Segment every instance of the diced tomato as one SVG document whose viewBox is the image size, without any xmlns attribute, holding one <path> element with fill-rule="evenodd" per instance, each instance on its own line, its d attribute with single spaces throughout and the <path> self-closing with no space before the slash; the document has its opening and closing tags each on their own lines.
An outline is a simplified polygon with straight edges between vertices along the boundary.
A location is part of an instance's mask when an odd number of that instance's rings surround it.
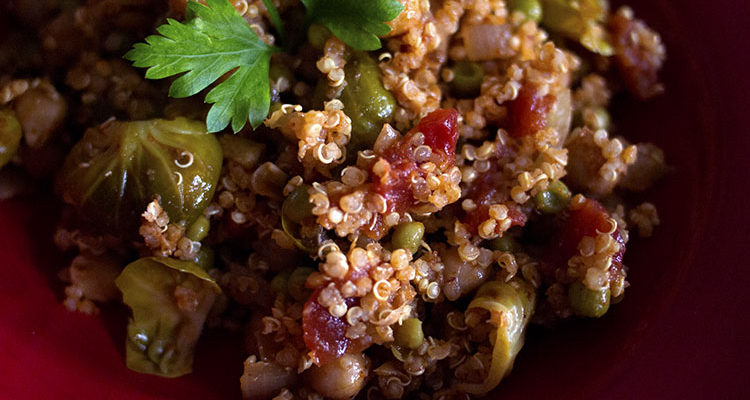
<svg viewBox="0 0 750 400">
<path fill-rule="evenodd" d="M 610 227 L 608 220 L 610 216 L 606 210 L 597 200 L 587 199 L 581 208 L 569 212 L 558 235 L 552 251 L 545 257 L 542 263 L 542 274 L 552 278 L 556 269 L 567 266 L 567 261 L 578 253 L 578 245 L 584 236 L 597 237 L 597 231 L 602 232 L 608 231 Z M 620 250 L 612 258 L 612 271 L 618 273 L 623 267 L 623 257 L 627 247 L 618 229 L 610 235 L 620 244 Z"/>
<path fill-rule="evenodd" d="M 319 304 L 317 299 L 323 288 L 319 288 L 312 293 L 304 307 L 302 317 L 303 339 L 308 350 L 310 350 L 312 361 L 318 365 L 324 365 L 342 356 L 346 351 L 350 345 L 350 341 L 345 335 L 347 324 L 342 318 L 332 316 L 326 308 Z"/>
<path fill-rule="evenodd" d="M 455 161 L 455 153 L 458 137 L 458 133 L 457 129 L 458 115 L 457 111 L 453 109 L 437 109 L 424 117 L 412 131 L 421 132 L 425 135 L 425 145 L 429 146 L 433 152 L 438 151 L 442 152 L 449 160 Z"/>
<path fill-rule="evenodd" d="M 536 90 L 527 85 L 522 87 L 516 98 L 508 103 L 508 113 L 509 123 L 508 130 L 511 135 L 515 137 L 521 137 L 533 134 L 546 127 L 548 113 L 555 100 L 554 96 L 549 94 L 544 96 L 539 96 Z"/>
<path fill-rule="evenodd" d="M 386 200 L 389 212 L 403 212 L 415 203 L 411 187 L 412 177 L 420 177 L 425 174 L 418 166 L 414 159 L 413 153 L 417 146 L 415 138 L 417 132 L 421 132 L 424 136 L 424 144 L 431 148 L 434 160 L 441 170 L 446 171 L 455 164 L 455 150 L 458 137 L 457 126 L 458 111 L 451 109 L 438 109 L 427 115 L 408 133 L 397 143 L 379 155 L 389 162 L 390 170 L 386 176 L 382 178 L 372 173 L 375 185 L 375 191 L 383 196 Z"/>
<path fill-rule="evenodd" d="M 611 18 L 610 29 L 615 51 L 614 59 L 627 88 L 630 92 L 640 99 L 648 99 L 663 92 L 663 88 L 658 79 L 658 74 L 663 62 L 663 55 L 643 46 L 633 39 L 638 30 L 647 29 L 642 21 L 617 13 Z"/>
</svg>

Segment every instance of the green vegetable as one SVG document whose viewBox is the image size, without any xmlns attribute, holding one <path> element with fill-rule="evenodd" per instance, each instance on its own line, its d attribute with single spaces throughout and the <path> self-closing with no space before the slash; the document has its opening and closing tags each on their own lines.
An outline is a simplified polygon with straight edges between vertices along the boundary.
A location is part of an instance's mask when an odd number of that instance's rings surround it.
<svg viewBox="0 0 750 400">
<path fill-rule="evenodd" d="M 271 0 L 262 0 L 266 8 L 269 15 L 270 20 L 277 32 L 282 42 L 286 40 L 286 35 L 283 23 L 277 9 Z"/>
<path fill-rule="evenodd" d="M 509 6 L 511 11 L 519 11 L 525 14 L 528 20 L 531 20 L 537 22 L 541 20 L 543 11 L 542 6 L 539 0 L 509 0 Z"/>
<path fill-rule="evenodd" d="M 509 252 L 516 253 L 520 251 L 521 247 L 515 238 L 510 235 L 506 233 L 506 234 L 500 237 L 494 239 L 490 241 L 489 246 L 491 250 L 498 251 Z"/>
<path fill-rule="evenodd" d="M 571 307 L 576 315 L 593 318 L 597 318 L 603 316 L 609 309 L 611 293 L 609 287 L 605 287 L 599 290 L 593 290 L 589 289 L 581 282 L 575 282 L 568 288 L 568 294 Z"/>
<path fill-rule="evenodd" d="M 267 116 L 270 104 L 269 77 L 270 55 L 279 50 L 262 42 L 247 23 L 227 0 L 206 0 L 208 7 L 193 1 L 187 3 L 187 15 L 194 17 L 183 23 L 168 18 L 167 23 L 157 28 L 159 34 L 146 37 L 146 43 L 138 43 L 124 56 L 137 67 L 148 67 L 145 77 L 149 79 L 160 79 L 188 72 L 175 80 L 170 87 L 169 96 L 178 98 L 192 96 L 206 88 L 225 74 L 236 68 L 226 80 L 220 83 L 208 92 L 204 101 L 214 104 L 206 117 L 206 125 L 209 132 L 217 132 L 225 128 L 230 122 L 235 133 L 242 129 L 248 120 L 254 128 L 259 126 Z"/>
<path fill-rule="evenodd" d="M 195 221 L 187 230 L 186 235 L 190 240 L 197 241 L 201 241 L 207 236 L 210 229 L 210 221 L 204 215 L 200 215 Z"/>
<path fill-rule="evenodd" d="M 172 120 L 155 120 L 126 122 L 112 121 L 86 131 L 83 137 L 71 150 L 57 179 L 57 189 L 64 201 L 77 207 L 86 218 L 107 230 L 127 234 L 134 233 L 140 223 L 140 214 L 144 212 L 146 205 L 157 195 L 161 198 L 160 203 L 172 222 L 181 223 L 188 226 L 196 220 L 211 200 L 220 175 L 222 160 L 222 152 L 217 138 L 206 132 L 203 124 L 183 118 Z"/>
<path fill-rule="evenodd" d="M 133 66 L 149 68 L 144 76 L 149 79 L 161 79 L 185 73 L 171 84 L 169 96 L 179 98 L 195 95 L 228 73 L 228 77 L 206 93 L 205 102 L 213 104 L 206 118 L 208 132 L 219 132 L 230 124 L 235 133 L 239 132 L 249 120 L 253 128 L 257 128 L 268 115 L 270 104 L 269 66 L 271 54 L 282 50 L 265 44 L 227 0 L 206 0 L 205 6 L 195 1 L 188 1 L 186 11 L 186 23 L 167 18 L 167 23 L 156 28 L 159 35 L 148 36 L 145 43 L 137 43 L 124 57 L 133 62 Z M 381 47 L 378 35 L 386 35 L 391 29 L 384 21 L 395 19 L 404 8 L 398 0 L 303 0 L 307 13 L 308 23 L 321 23 L 348 45 L 359 50 L 375 50 Z M 280 16 L 270 0 L 263 0 L 272 22 L 283 42 L 285 33 Z"/>
<path fill-rule="evenodd" d="M 392 29 L 384 22 L 394 20 L 404 8 L 399 0 L 301 0 L 307 9 L 308 20 L 326 26 L 334 35 L 353 48 L 359 50 L 368 51 L 375 50 L 381 47 L 379 36 L 383 36 L 389 33 Z"/>
<path fill-rule="evenodd" d="M 406 318 L 401 325 L 396 327 L 394 338 L 397 345 L 413 349 L 418 348 L 422 343 L 424 339 L 424 335 L 422 327 L 422 321 L 417 318 Z"/>
<path fill-rule="evenodd" d="M 558 180 L 555 180 L 548 185 L 547 189 L 539 192 L 535 197 L 535 202 L 538 209 L 544 213 L 550 214 L 554 214 L 559 212 L 566 208 L 571 198 L 571 193 L 565 184 Z"/>
<path fill-rule="evenodd" d="M 608 17 L 609 7 L 607 0 L 542 0 L 543 10 L 543 18 L 541 23 L 543 27 L 577 41 L 590 51 L 605 56 L 611 56 L 614 52 L 609 36 L 604 26 Z"/>
<path fill-rule="evenodd" d="M 16 117 L 14 112 L 10 110 L 0 110 L 0 168 L 1 168 L 10 161 L 18 149 L 22 138 L 22 129 L 19 122 Z"/>
<path fill-rule="evenodd" d="M 270 284 L 273 290 L 277 293 L 288 293 L 288 285 L 289 279 L 293 270 L 287 269 L 281 271 L 271 280 Z"/>
<path fill-rule="evenodd" d="M 469 61 L 459 61 L 452 69 L 454 75 L 453 79 L 450 83 L 454 93 L 461 97 L 475 97 L 479 94 L 484 75 L 484 70 L 479 64 Z"/>
<path fill-rule="evenodd" d="M 331 34 L 330 30 L 324 26 L 320 24 L 311 24 L 307 32 L 307 37 L 310 44 L 315 48 L 321 50 L 323 49 L 326 41 L 330 38 Z"/>
<path fill-rule="evenodd" d="M 199 267 L 205 271 L 211 270 L 214 266 L 215 260 L 215 253 L 211 248 L 206 246 L 202 246 L 198 252 L 195 262 Z"/>
<path fill-rule="evenodd" d="M 498 324 L 492 352 L 492 358 L 487 378 L 481 383 L 460 383 L 457 388 L 468 393 L 480 395 L 485 394 L 497 386 L 503 377 L 509 374 L 516 356 L 523 346 L 525 329 L 534 311 L 536 299 L 536 293 L 533 286 L 520 278 L 515 278 L 508 282 L 500 281 L 491 281 L 483 284 L 478 290 L 468 307 L 467 311 L 473 308 L 486 309 L 490 314 L 490 321 L 497 321 L 492 324 Z"/>
<path fill-rule="evenodd" d="M 286 217 L 288 220 L 299 224 L 303 219 L 312 215 L 313 204 L 310 201 L 308 191 L 310 187 L 307 185 L 300 185 L 286 197 L 282 205 L 282 215 Z"/>
<path fill-rule="evenodd" d="M 292 298 L 298 301 L 306 301 L 312 292 L 312 290 L 306 288 L 305 283 L 308 277 L 314 270 L 313 268 L 305 267 L 297 267 L 290 275 L 287 282 L 287 289 Z"/>
<path fill-rule="evenodd" d="M 355 150 L 371 147 L 377 138 L 384 123 L 389 122 L 395 109 L 396 102 L 391 93 L 384 88 L 381 80 L 380 69 L 375 62 L 367 53 L 356 52 L 344 67 L 346 84 L 340 98 L 344 105 L 344 110 L 351 119 L 352 129 L 350 147 Z"/>
<path fill-rule="evenodd" d="M 123 295 L 123 300 L 132 309 L 132 316 L 127 328 L 126 351 L 126 365 L 134 371 L 169 377 L 176 377 L 192 372 L 194 347 L 200 335 L 206 317 L 221 290 L 211 277 L 193 262 L 164 258 L 150 257 L 140 259 L 126 266 L 115 282 Z"/>
<path fill-rule="evenodd" d="M 393 234 L 391 240 L 394 249 L 405 249 L 414 254 L 416 253 L 421 245 L 425 229 L 423 224 L 420 222 L 407 222 L 398 225 Z"/>
<path fill-rule="evenodd" d="M 282 205 L 281 220 L 282 228 L 287 235 L 292 238 L 297 248 L 304 251 L 311 253 L 315 252 L 319 243 L 325 234 L 323 228 L 316 224 L 312 225 L 308 224 L 304 230 L 302 224 L 303 220 L 312 216 L 312 210 L 313 206 L 310 202 L 308 193 L 309 185 L 301 185 L 286 197 Z"/>
</svg>

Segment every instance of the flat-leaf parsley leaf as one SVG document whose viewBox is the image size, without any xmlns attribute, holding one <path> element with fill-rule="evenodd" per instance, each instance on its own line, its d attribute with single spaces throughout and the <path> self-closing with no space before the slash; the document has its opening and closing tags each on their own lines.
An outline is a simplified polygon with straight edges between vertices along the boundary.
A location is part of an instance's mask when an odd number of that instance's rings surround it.
<svg viewBox="0 0 750 400">
<path fill-rule="evenodd" d="M 188 1 L 186 14 L 190 19 L 184 23 L 171 19 L 156 29 L 159 34 L 146 37 L 146 43 L 138 43 L 124 56 L 137 67 L 148 67 L 145 77 L 149 79 L 160 79 L 184 73 L 172 83 L 169 92 L 170 97 L 188 97 L 200 92 L 225 74 L 233 70 L 231 75 L 208 92 L 204 101 L 213 104 L 205 120 L 209 132 L 219 132 L 230 123 L 235 134 L 249 121 L 254 128 L 260 125 L 267 116 L 270 105 L 269 68 L 271 54 L 280 50 L 264 43 L 227 0 L 206 0 L 207 7 L 194 1 Z"/>
<path fill-rule="evenodd" d="M 379 37 L 388 34 L 391 29 L 384 21 L 390 21 L 396 18 L 403 9 L 401 2 L 397 0 L 301 0 L 306 7 L 309 20 L 325 25 L 334 35 L 350 46 L 358 50 L 378 50 L 381 46 Z"/>
</svg>

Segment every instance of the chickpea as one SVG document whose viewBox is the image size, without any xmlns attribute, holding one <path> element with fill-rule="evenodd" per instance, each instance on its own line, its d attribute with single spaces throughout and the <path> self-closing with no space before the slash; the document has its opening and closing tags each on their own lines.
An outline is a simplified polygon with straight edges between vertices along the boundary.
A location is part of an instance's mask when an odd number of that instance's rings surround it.
<svg viewBox="0 0 750 400">
<path fill-rule="evenodd" d="M 314 390 L 327 398 L 338 400 L 348 399 L 354 396 L 364 387 L 368 373 L 368 366 L 369 362 L 363 354 L 344 354 L 338 359 L 320 367 L 316 366 L 312 367 L 307 373 L 307 380 Z"/>
</svg>

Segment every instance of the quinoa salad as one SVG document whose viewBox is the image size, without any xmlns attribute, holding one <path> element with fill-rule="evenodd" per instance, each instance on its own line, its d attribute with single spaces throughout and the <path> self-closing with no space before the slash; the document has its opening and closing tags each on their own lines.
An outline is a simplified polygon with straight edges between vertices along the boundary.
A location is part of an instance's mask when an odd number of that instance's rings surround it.
<svg viewBox="0 0 750 400">
<path fill-rule="evenodd" d="M 613 8 L 605 0 L 33 0 L 9 0 L 0 5 L 0 201 L 51 186 L 62 209 L 53 240 L 65 255 L 62 301 L 69 311 L 95 315 L 120 303 L 129 310 L 123 362 L 131 370 L 170 378 L 192 373 L 194 350 L 207 330 L 231 330 L 244 339 L 236 351 L 245 359 L 238 385 L 244 399 L 465 399 L 487 395 L 510 373 L 530 325 L 552 330 L 563 320 L 600 318 L 624 299 L 629 284 L 624 257 L 631 237 L 649 237 L 660 223 L 657 209 L 642 193 L 657 183 L 666 170 L 663 152 L 652 143 L 633 143 L 610 117 L 613 96 L 644 102 L 664 92 L 658 75 L 667 54 L 659 36 L 627 6 Z"/>
</svg>

